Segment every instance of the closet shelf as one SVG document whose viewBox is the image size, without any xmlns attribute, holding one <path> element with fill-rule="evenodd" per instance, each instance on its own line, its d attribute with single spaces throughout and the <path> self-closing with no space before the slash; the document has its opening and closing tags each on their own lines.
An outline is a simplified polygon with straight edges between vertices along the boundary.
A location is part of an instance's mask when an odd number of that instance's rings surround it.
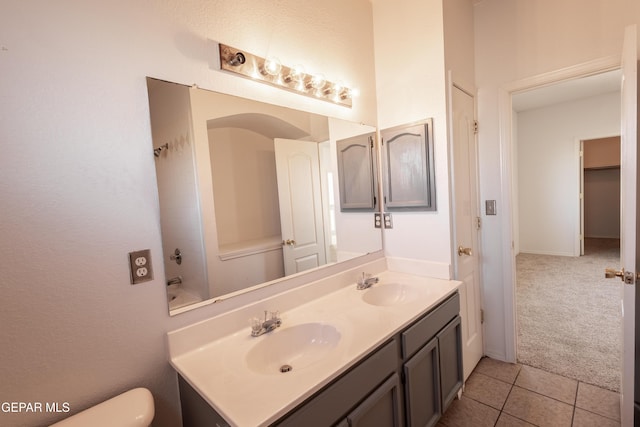
<svg viewBox="0 0 640 427">
<path fill-rule="evenodd" d="M 609 166 L 604 166 L 590 167 L 586 167 L 583 169 L 587 171 L 600 170 L 619 169 L 620 169 L 620 165 L 611 165 Z"/>
</svg>

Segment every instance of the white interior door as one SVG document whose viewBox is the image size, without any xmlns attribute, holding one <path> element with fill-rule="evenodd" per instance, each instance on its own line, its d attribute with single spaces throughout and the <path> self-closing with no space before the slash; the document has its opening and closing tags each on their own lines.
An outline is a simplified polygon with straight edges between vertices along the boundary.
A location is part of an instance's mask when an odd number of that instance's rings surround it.
<svg viewBox="0 0 640 427">
<path fill-rule="evenodd" d="M 320 178 L 318 144 L 314 142 L 282 139 L 274 139 L 275 153 L 283 245 L 283 253 L 285 276 L 317 267 L 326 263 L 323 226 L 323 217 Z"/>
<path fill-rule="evenodd" d="M 460 288 L 462 327 L 463 355 L 464 379 L 469 376 L 483 355 L 483 341 L 481 311 L 481 300 L 478 257 L 478 222 L 479 214 L 477 194 L 477 161 L 474 128 L 474 98 L 457 87 L 452 87 L 452 144 L 454 166 L 453 191 L 455 223 L 454 236 L 454 253 L 455 279 L 464 282 Z"/>
<path fill-rule="evenodd" d="M 637 66 L 638 58 L 638 36 L 636 26 L 626 27 L 623 49 L 622 69 L 623 73 L 621 90 L 622 106 L 621 143 L 621 268 L 630 273 L 635 283 L 636 270 L 637 220 L 637 202 L 636 198 L 637 180 L 638 94 Z M 635 288 L 633 284 L 624 284 L 622 297 L 623 315 L 622 406 L 622 426 L 634 425 L 634 396 L 635 332 Z"/>
</svg>

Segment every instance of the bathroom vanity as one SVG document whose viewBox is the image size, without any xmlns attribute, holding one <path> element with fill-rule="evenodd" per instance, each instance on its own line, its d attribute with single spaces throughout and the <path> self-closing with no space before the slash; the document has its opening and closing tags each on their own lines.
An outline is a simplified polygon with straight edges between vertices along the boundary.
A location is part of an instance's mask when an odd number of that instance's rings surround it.
<svg viewBox="0 0 640 427">
<path fill-rule="evenodd" d="M 358 290 L 355 283 L 329 286 L 328 294 L 317 295 L 318 290 L 332 281 L 331 277 L 310 285 L 307 294 L 314 297 L 281 312 L 282 326 L 259 337 L 252 337 L 247 319 L 265 308 L 276 309 L 279 302 L 286 306 L 306 292 L 303 288 L 294 290 L 295 295 L 275 296 L 270 300 L 168 334 L 172 365 L 178 371 L 184 426 L 259 426 L 417 426 L 434 425 L 462 387 L 463 380 L 458 282 L 421 277 L 386 271 L 376 275 L 380 281 L 366 290 Z M 236 330 L 228 326 L 239 321 Z"/>
</svg>

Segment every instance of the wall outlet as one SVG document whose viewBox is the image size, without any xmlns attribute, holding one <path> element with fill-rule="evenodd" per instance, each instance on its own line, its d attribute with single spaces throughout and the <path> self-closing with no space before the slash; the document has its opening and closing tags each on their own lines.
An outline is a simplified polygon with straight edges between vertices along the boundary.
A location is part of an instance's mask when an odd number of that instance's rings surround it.
<svg viewBox="0 0 640 427">
<path fill-rule="evenodd" d="M 129 260 L 130 270 L 131 284 L 136 284 L 152 280 L 153 278 L 150 249 L 146 249 L 129 253 Z"/>
<path fill-rule="evenodd" d="M 392 217 L 391 213 L 383 213 L 384 227 L 386 229 L 392 229 L 393 227 Z"/>
<path fill-rule="evenodd" d="M 378 229 L 381 229 L 382 227 L 382 214 L 380 213 L 374 213 L 374 227 Z"/>
</svg>

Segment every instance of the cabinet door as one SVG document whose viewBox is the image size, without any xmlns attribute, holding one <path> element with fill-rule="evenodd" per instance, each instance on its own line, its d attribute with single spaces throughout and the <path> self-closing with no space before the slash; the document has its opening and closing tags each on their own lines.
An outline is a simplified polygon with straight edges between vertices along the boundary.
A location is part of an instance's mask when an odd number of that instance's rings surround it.
<svg viewBox="0 0 640 427">
<path fill-rule="evenodd" d="M 456 396 L 463 383 L 462 351 L 461 332 L 461 318 L 458 316 L 437 334 L 439 349 L 442 403 L 443 412 L 445 411 Z"/>
<path fill-rule="evenodd" d="M 400 384 L 398 374 L 395 373 L 381 385 L 346 417 L 350 427 L 401 427 L 402 423 L 400 399 Z"/>
<path fill-rule="evenodd" d="M 343 420 L 361 402 L 382 384 L 397 368 L 399 349 L 398 340 L 392 340 L 367 358 L 362 362 L 330 385 L 279 421 L 274 424 L 279 427 L 325 427 L 335 425 Z"/>
<path fill-rule="evenodd" d="M 340 207 L 342 212 L 349 211 L 374 211 L 376 207 L 376 163 L 373 143 L 375 134 L 371 133 L 342 140 L 336 141 L 337 158 L 339 178 Z"/>
<path fill-rule="evenodd" d="M 384 156 L 385 202 L 385 210 L 389 211 L 398 210 L 436 211 L 434 160 L 433 153 L 432 119 L 418 123 L 381 130 Z"/>
<path fill-rule="evenodd" d="M 425 427 L 434 426 L 438 421 L 442 413 L 440 391 L 440 381 L 438 349 L 438 339 L 434 338 L 421 349 L 408 361 L 404 364 L 405 386 L 405 398 L 407 426 L 412 427 Z"/>
</svg>

